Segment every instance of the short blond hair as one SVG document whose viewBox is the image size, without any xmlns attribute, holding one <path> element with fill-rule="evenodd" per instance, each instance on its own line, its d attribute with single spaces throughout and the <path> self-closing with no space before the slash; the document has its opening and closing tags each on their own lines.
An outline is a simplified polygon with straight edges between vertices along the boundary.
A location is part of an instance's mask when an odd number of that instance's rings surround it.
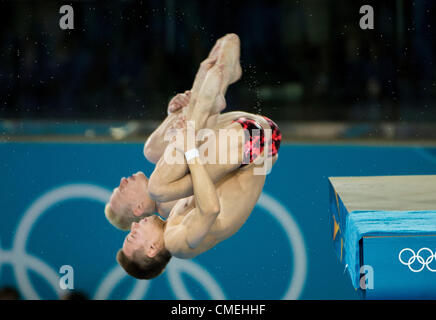
<svg viewBox="0 0 436 320">
<path fill-rule="evenodd" d="M 138 217 L 133 214 L 132 210 L 127 209 L 123 212 L 117 213 L 113 211 L 110 205 L 110 203 L 107 203 L 105 207 L 105 215 L 107 219 L 111 224 L 117 228 L 122 230 L 125 231 L 129 230 L 132 223 L 134 222 L 138 222 L 141 220 L 142 216 Z"/>
</svg>

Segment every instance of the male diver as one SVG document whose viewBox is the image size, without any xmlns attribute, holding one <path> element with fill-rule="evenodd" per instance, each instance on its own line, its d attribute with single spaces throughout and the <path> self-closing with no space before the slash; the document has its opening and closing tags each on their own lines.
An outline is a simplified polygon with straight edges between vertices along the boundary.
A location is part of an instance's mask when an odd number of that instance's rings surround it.
<svg viewBox="0 0 436 320">
<path fill-rule="evenodd" d="M 185 139 L 175 144 L 175 152 L 183 156 L 183 163 L 169 164 L 161 154 L 155 169 L 149 180 L 142 173 L 138 173 L 127 179 L 123 178 L 119 188 L 115 189 L 109 204 L 111 211 L 130 201 L 133 206 L 130 206 L 131 215 L 142 219 L 131 224 L 131 229 L 117 255 L 117 260 L 129 275 L 142 279 L 152 279 L 161 273 L 172 256 L 180 258 L 192 258 L 206 251 L 235 233 L 246 221 L 260 196 L 265 180 L 265 175 L 253 173 L 253 168 L 261 164 L 255 163 L 256 158 L 265 155 L 275 161 L 280 141 L 280 133 L 276 125 L 270 120 L 261 116 L 240 112 L 220 113 L 226 105 L 222 95 L 229 83 L 235 79 L 223 63 L 219 63 L 220 59 L 212 59 L 208 64 L 200 88 L 195 88 L 176 99 L 182 108 L 186 108 L 185 116 L 172 123 L 184 131 Z M 228 155 L 235 153 L 239 156 L 237 161 L 228 161 L 224 163 L 204 163 L 198 149 L 201 143 L 194 141 L 195 145 L 193 149 L 187 150 L 186 135 L 194 122 L 196 132 L 207 127 L 219 138 L 218 129 L 232 130 L 236 134 L 244 133 L 236 146 L 224 144 L 224 151 L 220 143 L 216 144 L 216 156 L 225 151 Z M 162 139 L 162 135 L 157 135 L 148 140 L 145 149 L 145 156 L 150 155 L 148 149 Z M 272 136 L 266 151 L 264 129 L 272 129 Z M 228 48 L 239 50 L 239 40 L 232 35 L 233 41 Z M 168 219 L 164 220 L 156 215 L 148 216 L 156 211 Z M 148 192 L 147 197 L 139 197 L 139 192 Z M 252 135 L 252 129 L 258 130 L 259 135 Z M 137 206 L 133 203 L 136 195 Z M 169 107 L 174 107 L 174 102 Z"/>
</svg>

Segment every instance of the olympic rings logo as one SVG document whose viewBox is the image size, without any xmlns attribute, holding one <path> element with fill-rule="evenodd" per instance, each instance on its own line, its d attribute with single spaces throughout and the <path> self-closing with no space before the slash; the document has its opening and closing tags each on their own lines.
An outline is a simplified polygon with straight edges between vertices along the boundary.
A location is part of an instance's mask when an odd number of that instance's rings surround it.
<svg viewBox="0 0 436 320">
<path fill-rule="evenodd" d="M 74 199 L 83 199 L 95 201 L 105 204 L 109 199 L 111 192 L 107 189 L 91 184 L 71 184 L 56 188 L 42 195 L 27 209 L 18 225 L 11 250 L 4 250 L 0 245 L 0 271 L 3 264 L 8 264 L 12 266 L 18 287 L 26 299 L 41 299 L 37 291 L 33 286 L 27 272 L 29 269 L 40 275 L 54 290 L 59 298 L 62 293 L 59 284 L 59 275 L 53 268 L 40 258 L 26 252 L 26 246 L 31 232 L 38 220 L 48 209 L 62 202 Z M 304 287 L 307 269 L 307 256 L 303 237 L 298 226 L 287 209 L 271 196 L 262 193 L 256 205 L 263 209 L 275 219 L 284 230 L 294 258 L 293 273 L 286 290 L 282 295 L 281 299 L 297 299 Z M 183 260 L 173 258 L 167 267 L 166 276 L 169 284 L 176 298 L 187 300 L 193 299 L 182 279 L 182 273 L 188 274 L 201 285 L 212 299 L 226 299 L 224 292 L 212 274 L 194 260 Z M 117 263 L 106 273 L 91 297 L 97 300 L 109 299 L 112 292 L 127 275 Z M 133 300 L 144 299 L 153 281 L 136 280 L 133 287 L 125 299 Z"/>
<path fill-rule="evenodd" d="M 436 269 L 432 269 L 430 266 L 434 259 L 436 262 L 436 252 L 434 253 L 431 249 L 424 247 L 426 248 L 421 248 L 415 255 L 415 251 L 409 248 L 405 248 L 401 250 L 398 257 L 400 262 L 404 265 L 408 266 L 408 267 L 412 272 L 416 273 L 420 272 L 425 268 L 432 272 L 436 272 Z M 407 260 L 407 256 L 406 252 L 410 252 L 411 255 Z M 421 252 L 428 253 L 428 257 L 426 253 L 421 257 Z M 414 265 L 417 264 L 417 266 Z"/>
</svg>

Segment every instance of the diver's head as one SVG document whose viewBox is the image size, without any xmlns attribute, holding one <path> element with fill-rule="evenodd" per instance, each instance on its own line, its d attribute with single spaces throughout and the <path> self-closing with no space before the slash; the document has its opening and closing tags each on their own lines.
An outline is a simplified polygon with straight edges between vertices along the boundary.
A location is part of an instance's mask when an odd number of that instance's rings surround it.
<svg viewBox="0 0 436 320">
<path fill-rule="evenodd" d="M 117 253 L 117 261 L 128 274 L 138 279 L 151 279 L 156 277 L 162 273 L 170 259 L 171 255 L 165 246 L 164 237 L 165 222 L 155 214 L 153 216 L 142 218 L 139 223 L 133 221 L 130 232 L 126 237 L 123 246 Z"/>
<path fill-rule="evenodd" d="M 156 212 L 156 203 L 149 197 L 148 190 L 148 179 L 141 171 L 127 178 L 122 178 L 118 187 L 114 189 L 110 199 L 105 208 L 105 213 L 108 220 L 116 227 L 123 230 L 128 230 L 132 223 L 138 221 L 143 217 L 151 215 Z"/>
</svg>

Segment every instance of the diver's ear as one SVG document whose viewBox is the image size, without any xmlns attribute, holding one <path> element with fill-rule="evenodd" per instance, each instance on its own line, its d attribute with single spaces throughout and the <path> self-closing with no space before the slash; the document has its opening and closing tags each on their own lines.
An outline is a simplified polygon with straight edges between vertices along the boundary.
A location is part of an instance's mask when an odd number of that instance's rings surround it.
<svg viewBox="0 0 436 320">
<path fill-rule="evenodd" d="M 146 255 L 150 258 L 152 258 L 156 256 L 159 251 L 156 246 L 152 244 L 152 245 L 147 248 L 146 251 Z"/>
<path fill-rule="evenodd" d="M 139 205 L 134 206 L 133 211 L 134 216 L 139 217 L 143 215 L 144 209 L 143 204 L 141 203 L 137 204 Z"/>
</svg>

